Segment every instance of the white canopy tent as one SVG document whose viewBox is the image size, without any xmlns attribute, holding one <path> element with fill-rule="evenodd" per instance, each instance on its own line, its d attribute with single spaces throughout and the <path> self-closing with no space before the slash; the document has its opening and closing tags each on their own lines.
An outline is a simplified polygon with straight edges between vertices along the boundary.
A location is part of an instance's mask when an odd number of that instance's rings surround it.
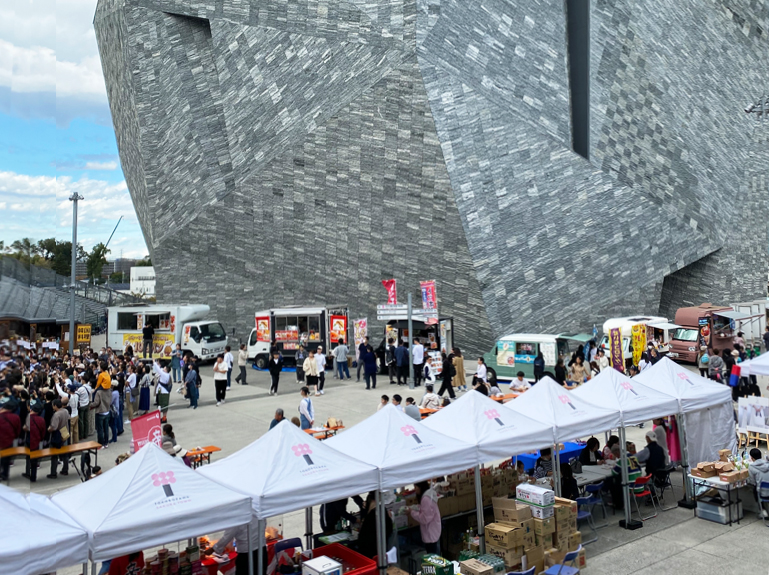
<svg viewBox="0 0 769 575">
<path fill-rule="evenodd" d="M 52 504 L 47 497 L 37 494 L 24 495 L 10 488 L 0 485 L 0 516 L 5 527 L 3 536 L 0 540 L 0 572 L 22 575 L 37 575 L 88 562 L 88 534 L 59 508 Z"/>
<path fill-rule="evenodd" d="M 359 494 L 376 489 L 379 485 L 377 468 L 347 454 L 358 455 L 357 451 L 341 452 L 329 446 L 332 440 L 318 441 L 285 419 L 267 433 L 249 445 L 226 458 L 201 468 L 199 474 L 251 497 L 253 512 L 257 518 L 262 519 Z"/>
<path fill-rule="evenodd" d="M 679 422 L 684 429 L 686 440 L 683 444 L 685 461 L 684 466 L 696 465 L 699 461 L 710 461 L 718 459 L 718 449 L 736 449 L 736 439 L 733 404 L 730 388 L 693 372 L 663 356 L 661 360 L 635 377 L 633 381 L 675 396 L 679 403 L 678 412 L 685 415 L 685 419 Z"/>
<path fill-rule="evenodd" d="M 380 410 L 362 422 L 326 441 L 326 444 L 341 452 L 353 455 L 357 459 L 379 469 L 380 490 L 392 489 L 405 485 L 471 468 L 480 462 L 476 446 L 435 431 L 416 421 L 391 404 Z"/>
<path fill-rule="evenodd" d="M 553 443 L 562 442 L 619 427 L 621 423 L 620 414 L 617 409 L 610 409 L 597 405 L 570 391 L 565 389 L 550 377 L 546 376 L 517 398 L 507 403 L 503 407 L 514 411 L 523 416 L 534 419 L 550 426 L 553 430 Z"/>
<path fill-rule="evenodd" d="M 738 364 L 741 369 L 741 376 L 746 377 L 749 375 L 769 375 L 769 352 L 766 352 L 755 358 Z"/>
<path fill-rule="evenodd" d="M 478 392 L 469 392 L 423 421 L 424 426 L 461 441 L 474 444 L 478 447 L 480 460 L 489 461 L 531 451 L 552 445 L 553 439 L 552 426 L 515 412 L 503 409 L 501 404 Z"/>
<path fill-rule="evenodd" d="M 120 465 L 95 478 L 55 494 L 51 500 L 88 531 L 91 561 L 102 561 L 154 546 L 199 536 L 203 534 L 249 523 L 251 518 L 251 498 L 220 485 L 189 468 L 179 459 L 172 457 L 154 444 L 149 443 Z"/>
<path fill-rule="evenodd" d="M 610 410 L 619 411 L 621 421 L 624 426 L 636 425 L 656 418 L 678 413 L 679 407 L 677 398 L 670 393 L 646 385 L 637 378 L 632 380 L 627 376 L 614 369 L 606 369 L 590 380 L 572 391 L 572 395 L 582 398 L 586 401 Z"/>
</svg>

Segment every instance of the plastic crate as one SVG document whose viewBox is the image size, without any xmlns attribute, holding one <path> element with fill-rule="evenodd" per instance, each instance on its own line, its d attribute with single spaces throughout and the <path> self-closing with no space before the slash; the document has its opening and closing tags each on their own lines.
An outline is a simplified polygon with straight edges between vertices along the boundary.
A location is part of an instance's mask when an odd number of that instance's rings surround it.
<svg viewBox="0 0 769 575">
<path fill-rule="evenodd" d="M 344 565 L 342 566 L 352 568 L 344 573 L 346 575 L 376 575 L 377 571 L 376 562 L 347 547 L 337 543 L 327 545 L 313 549 L 313 557 L 325 556 L 336 560 Z"/>
</svg>

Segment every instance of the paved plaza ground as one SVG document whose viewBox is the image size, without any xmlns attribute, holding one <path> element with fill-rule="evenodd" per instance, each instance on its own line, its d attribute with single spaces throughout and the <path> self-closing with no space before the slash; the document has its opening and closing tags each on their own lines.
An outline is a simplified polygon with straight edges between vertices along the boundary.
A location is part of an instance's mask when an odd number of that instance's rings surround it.
<svg viewBox="0 0 769 575">
<path fill-rule="evenodd" d="M 659 514 L 657 518 L 646 521 L 642 530 L 627 531 L 616 526 L 621 516 L 609 514 L 609 526 L 598 531 L 598 541 L 586 547 L 587 561 L 586 575 L 607 575 L 675 573 L 679 575 L 699 575 L 740 573 L 769 574 L 769 529 L 751 512 L 747 512 L 740 524 L 729 527 L 694 518 L 693 511 L 678 508 Z M 222 453 L 214 455 L 214 459 L 226 457 L 250 443 L 267 431 L 276 408 L 283 408 L 289 418 L 296 414 L 300 398 L 294 372 L 282 374 L 278 397 L 268 395 L 269 376 L 249 368 L 249 386 L 233 385 L 223 406 L 215 407 L 211 364 L 201 369 L 204 381 L 201 391 L 200 406 L 197 410 L 186 409 L 186 400 L 174 392 L 169 417 L 179 444 L 186 448 L 213 444 L 222 448 Z M 417 399 L 425 392 L 423 387 L 413 390 L 381 381 L 376 390 L 366 391 L 364 382 L 342 381 L 332 379 L 329 371 L 325 396 L 313 398 L 317 421 L 322 422 L 331 417 L 341 418 L 348 428 L 375 412 L 381 395 L 399 393 L 405 398 L 410 395 Z M 49 495 L 79 482 L 76 475 L 47 480 L 48 467 L 44 465 L 32 490 Z M 131 428 L 126 425 L 126 433 L 107 449 L 99 452 L 99 464 L 106 470 L 114 466 L 115 456 L 128 450 Z M 284 535 L 301 537 L 304 532 L 304 511 L 284 515 Z M 20 475 L 23 470 L 20 461 L 12 469 L 11 486 L 24 490 L 28 484 Z M 630 428 L 627 437 L 640 446 L 644 445 L 644 432 L 650 428 L 648 423 L 644 429 Z M 681 494 L 681 474 L 676 472 L 677 496 Z M 67 575 L 79 572 L 71 569 L 58 572 Z M 320 531 L 315 509 L 315 530 Z"/>
</svg>

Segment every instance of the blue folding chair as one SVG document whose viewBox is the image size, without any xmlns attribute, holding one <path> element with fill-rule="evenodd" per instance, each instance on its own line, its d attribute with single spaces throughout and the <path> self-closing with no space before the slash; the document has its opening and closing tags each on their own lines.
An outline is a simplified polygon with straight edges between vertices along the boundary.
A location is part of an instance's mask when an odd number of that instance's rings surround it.
<svg viewBox="0 0 769 575">
<path fill-rule="evenodd" d="M 602 494 L 603 482 L 593 484 L 589 484 L 585 486 L 591 513 L 596 506 L 600 504 L 602 511 L 604 523 L 600 525 L 596 525 L 596 529 L 608 527 L 608 519 L 605 505 Z"/>
<path fill-rule="evenodd" d="M 581 497 L 576 499 L 578 505 L 577 520 L 578 526 L 580 521 L 587 521 L 588 525 L 592 530 L 595 536 L 594 538 L 583 542 L 584 545 L 597 541 L 598 535 L 592 514 L 589 509 L 585 509 L 590 506 L 590 497 Z"/>
<path fill-rule="evenodd" d="M 761 482 L 758 489 L 759 507 L 761 511 L 765 511 L 764 506 L 765 504 L 769 504 L 769 497 L 760 495 L 764 491 L 769 492 L 769 482 Z M 767 517 L 764 516 L 763 519 L 765 525 L 769 527 L 769 523 L 767 523 Z M 760 514 L 763 516 L 763 513 Z"/>
<path fill-rule="evenodd" d="M 275 543 L 274 551 L 276 555 L 282 551 L 290 549 L 298 548 L 303 551 L 303 546 L 302 542 L 300 538 L 291 538 L 287 539 L 281 540 Z"/>
<path fill-rule="evenodd" d="M 544 573 L 547 575 L 576 575 L 580 573 L 580 571 L 575 564 L 577 557 L 582 549 L 582 545 L 580 545 L 577 550 L 567 553 L 564 558 L 561 564 L 550 566 Z M 572 565 L 567 565 L 568 562 Z"/>
<path fill-rule="evenodd" d="M 527 571 L 521 571 L 509 572 L 505 575 L 533 575 L 535 574 L 536 566 L 532 566 L 532 567 L 526 570 Z"/>
</svg>

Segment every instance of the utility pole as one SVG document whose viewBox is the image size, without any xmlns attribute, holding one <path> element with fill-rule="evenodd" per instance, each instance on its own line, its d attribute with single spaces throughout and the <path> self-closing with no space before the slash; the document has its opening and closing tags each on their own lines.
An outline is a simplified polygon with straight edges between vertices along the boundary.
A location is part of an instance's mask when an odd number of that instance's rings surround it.
<svg viewBox="0 0 769 575">
<path fill-rule="evenodd" d="M 68 199 L 73 202 L 73 219 L 72 238 L 71 261 L 71 275 L 70 298 L 70 313 L 69 336 L 69 353 L 71 358 L 74 354 L 75 342 L 75 316 L 76 312 L 75 308 L 76 274 L 77 248 L 77 211 L 78 201 L 85 199 L 75 191 Z"/>
<path fill-rule="evenodd" d="M 414 337 L 412 316 L 413 312 L 412 301 L 412 295 L 410 291 L 408 294 L 408 300 L 407 317 L 409 336 L 409 389 L 414 389 L 415 385 L 413 357 L 413 343 Z"/>
</svg>

